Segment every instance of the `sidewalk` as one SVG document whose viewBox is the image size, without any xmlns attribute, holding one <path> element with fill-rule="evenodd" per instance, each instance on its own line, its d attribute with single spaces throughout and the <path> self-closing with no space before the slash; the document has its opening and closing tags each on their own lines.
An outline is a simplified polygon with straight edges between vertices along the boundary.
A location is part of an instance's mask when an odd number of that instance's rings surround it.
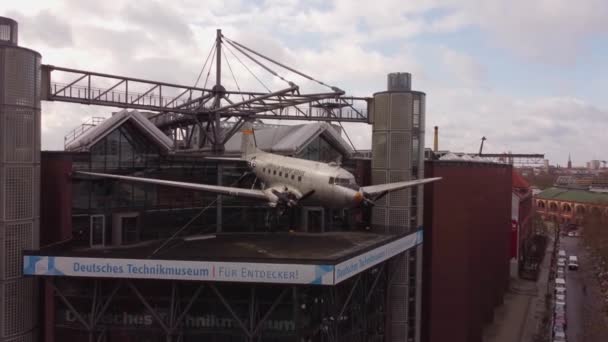
<svg viewBox="0 0 608 342">
<path fill-rule="evenodd" d="M 537 282 L 520 279 L 511 279 L 510 287 L 508 291 L 505 295 L 503 305 L 496 309 L 493 323 L 484 329 L 483 342 L 534 342 L 535 335 L 543 328 L 542 321 L 546 309 L 546 302 L 547 284 L 553 250 L 553 241 L 551 238 L 548 243 L 546 253 L 542 263 L 538 280 Z"/>
</svg>

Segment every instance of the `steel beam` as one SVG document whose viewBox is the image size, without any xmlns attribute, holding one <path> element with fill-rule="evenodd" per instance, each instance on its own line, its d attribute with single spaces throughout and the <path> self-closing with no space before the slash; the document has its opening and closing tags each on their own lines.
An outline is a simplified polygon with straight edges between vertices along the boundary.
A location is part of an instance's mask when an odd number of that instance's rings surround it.
<svg viewBox="0 0 608 342">
<path fill-rule="evenodd" d="M 288 292 L 289 288 L 285 287 L 281 293 L 275 300 L 271 306 L 261 320 L 260 320 L 255 328 L 251 334 L 251 336 L 257 336 L 260 330 L 263 325 L 281 302 L 285 296 Z"/>
<path fill-rule="evenodd" d="M 66 297 L 64 296 L 56 285 L 54 280 L 48 282 L 60 298 L 61 300 L 76 317 L 76 319 L 88 330 L 86 331 L 91 331 L 91 327 L 82 316 L 74 307 Z"/>
<path fill-rule="evenodd" d="M 143 296 L 136 287 L 131 280 L 126 280 L 127 284 L 129 287 L 138 298 L 140 301 L 157 321 L 165 333 L 165 334 L 169 334 L 170 330 L 162 319 L 154 309 Z"/>
<path fill-rule="evenodd" d="M 218 298 L 222 303 L 226 309 L 232 316 L 237 322 L 242 331 L 243 331 L 248 339 L 249 339 L 253 338 L 250 332 L 247 328 L 242 320 L 238 316 L 234 311 L 223 295 L 221 294 L 214 284 L 209 284 L 209 286 Z"/>
</svg>

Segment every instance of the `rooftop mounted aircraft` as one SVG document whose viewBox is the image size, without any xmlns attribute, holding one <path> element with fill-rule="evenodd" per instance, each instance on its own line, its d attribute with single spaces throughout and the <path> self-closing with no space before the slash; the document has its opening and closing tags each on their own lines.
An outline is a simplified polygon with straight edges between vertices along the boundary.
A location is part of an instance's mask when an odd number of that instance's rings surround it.
<svg viewBox="0 0 608 342">
<path fill-rule="evenodd" d="M 272 208 L 276 208 L 279 217 L 286 209 L 294 207 L 304 201 L 330 208 L 350 208 L 362 205 L 372 206 L 374 202 L 391 192 L 436 181 L 442 178 L 431 178 L 366 186 L 357 185 L 354 175 L 342 168 L 335 162 L 326 163 L 279 155 L 265 152 L 257 148 L 252 122 L 248 122 L 243 125 L 242 133 L 241 158 L 211 157 L 207 159 L 230 160 L 237 160 L 246 162 L 254 175 L 261 186 L 261 189 L 248 189 L 236 187 L 183 182 L 139 177 L 89 172 L 77 172 L 78 174 L 181 188 L 215 193 L 230 196 L 251 198 L 266 202 Z"/>
</svg>

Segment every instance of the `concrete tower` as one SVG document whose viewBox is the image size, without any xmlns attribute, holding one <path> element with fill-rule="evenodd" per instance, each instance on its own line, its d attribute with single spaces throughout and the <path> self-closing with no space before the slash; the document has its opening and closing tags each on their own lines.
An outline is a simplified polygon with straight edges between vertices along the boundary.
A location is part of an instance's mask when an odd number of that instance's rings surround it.
<svg viewBox="0 0 608 342">
<path fill-rule="evenodd" d="M 407 73 L 390 73 L 388 77 L 388 90 L 374 94 L 373 107 L 372 148 L 372 184 L 411 180 L 423 177 L 424 157 L 425 93 L 411 90 L 411 75 Z M 420 341 L 420 335 L 422 260 L 422 248 L 418 247 L 405 253 L 393 265 L 396 274 L 389 288 L 390 303 L 388 314 L 389 325 L 387 329 L 390 341 Z M 423 188 L 421 187 L 394 192 L 376 202 L 372 212 L 372 228 L 377 231 L 396 233 L 405 233 L 414 231 L 422 226 L 422 204 Z"/>
<path fill-rule="evenodd" d="M 41 57 L 39 53 L 18 46 L 17 23 L 11 19 L 0 17 L 0 341 L 36 341 L 37 316 L 36 309 L 37 302 L 36 287 L 33 278 L 23 278 L 22 273 L 22 250 L 38 248 L 39 226 L 40 113 L 40 65 Z"/>
</svg>

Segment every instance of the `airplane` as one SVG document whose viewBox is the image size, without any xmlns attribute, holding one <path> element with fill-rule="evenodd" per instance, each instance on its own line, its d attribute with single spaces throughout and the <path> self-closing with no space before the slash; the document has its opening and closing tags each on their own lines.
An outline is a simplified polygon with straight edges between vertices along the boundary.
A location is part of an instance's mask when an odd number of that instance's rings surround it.
<svg viewBox="0 0 608 342">
<path fill-rule="evenodd" d="M 373 206 L 374 202 L 391 192 L 439 180 L 439 177 L 366 186 L 360 186 L 356 183 L 354 175 L 341 167 L 335 162 L 326 163 L 291 157 L 265 152 L 257 148 L 252 122 L 248 121 L 242 127 L 241 157 L 237 158 L 225 157 L 207 157 L 207 159 L 245 161 L 260 182 L 262 189 L 247 189 L 235 187 L 184 182 L 138 177 L 99 173 L 79 171 L 78 174 L 129 181 L 161 185 L 186 189 L 203 191 L 238 197 L 251 198 L 267 202 L 270 207 L 278 209 L 278 216 L 282 215 L 288 208 L 299 206 L 302 201 L 313 202 L 326 208 L 351 208 L 359 206 Z"/>
</svg>

